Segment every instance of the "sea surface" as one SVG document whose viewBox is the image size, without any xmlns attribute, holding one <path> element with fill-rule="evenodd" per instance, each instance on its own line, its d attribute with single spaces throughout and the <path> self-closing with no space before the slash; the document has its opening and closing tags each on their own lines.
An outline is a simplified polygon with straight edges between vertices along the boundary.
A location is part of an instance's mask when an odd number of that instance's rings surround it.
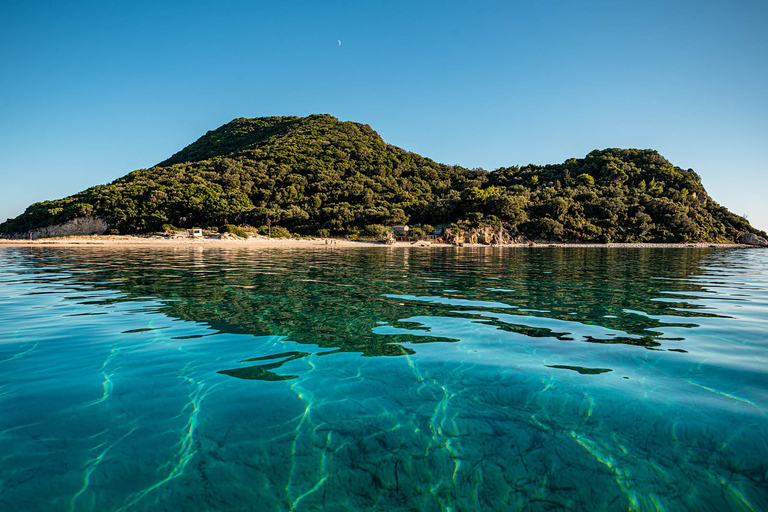
<svg viewBox="0 0 768 512">
<path fill-rule="evenodd" d="M 756 249 L 391 248 L 264 250 L 193 246 L 186 248 L 0 248 L 0 511 L 73 511 L 545 511 L 768 511 L 768 251 Z"/>
</svg>

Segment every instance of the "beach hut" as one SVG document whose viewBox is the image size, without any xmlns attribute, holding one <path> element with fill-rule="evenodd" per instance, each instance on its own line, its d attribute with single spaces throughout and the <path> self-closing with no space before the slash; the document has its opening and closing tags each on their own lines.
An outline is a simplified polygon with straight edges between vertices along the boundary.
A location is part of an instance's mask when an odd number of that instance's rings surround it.
<svg viewBox="0 0 768 512">
<path fill-rule="evenodd" d="M 409 226 L 405 225 L 395 225 L 397 226 L 392 226 L 393 234 L 396 236 L 407 236 L 409 232 Z"/>
<path fill-rule="evenodd" d="M 187 233 L 188 237 L 193 238 L 199 238 L 203 237 L 202 229 L 200 228 L 193 228 L 191 229 L 187 229 Z"/>
</svg>

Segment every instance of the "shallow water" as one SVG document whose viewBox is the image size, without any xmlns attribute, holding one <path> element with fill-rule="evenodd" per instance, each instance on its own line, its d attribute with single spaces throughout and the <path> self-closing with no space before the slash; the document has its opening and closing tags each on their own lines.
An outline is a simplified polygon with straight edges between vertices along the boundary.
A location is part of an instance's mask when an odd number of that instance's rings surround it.
<svg viewBox="0 0 768 512">
<path fill-rule="evenodd" d="M 693 249 L 393 249 L 247 250 L 193 247 L 180 249 L 0 248 L 0 510 L 6 511 L 469 510 L 768 510 L 768 251 Z"/>
</svg>

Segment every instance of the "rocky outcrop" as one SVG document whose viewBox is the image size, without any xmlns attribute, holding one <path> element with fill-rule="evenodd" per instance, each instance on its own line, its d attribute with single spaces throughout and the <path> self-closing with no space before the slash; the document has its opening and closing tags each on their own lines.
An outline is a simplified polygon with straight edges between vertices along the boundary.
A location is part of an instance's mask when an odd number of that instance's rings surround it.
<svg viewBox="0 0 768 512">
<path fill-rule="evenodd" d="M 233 233 L 227 232 L 225 232 L 218 235 L 218 238 L 222 240 L 245 240 L 245 238 L 243 238 Z"/>
<path fill-rule="evenodd" d="M 470 229 L 465 235 L 465 239 L 467 243 L 475 244 L 476 243 L 490 245 L 511 243 L 511 239 L 508 232 L 504 228 L 494 229 L 488 226 L 477 227 L 479 228 Z"/>
<path fill-rule="evenodd" d="M 108 229 L 108 224 L 102 218 L 94 216 L 76 218 L 66 223 L 43 227 L 24 233 L 9 234 L 8 238 L 25 239 L 32 239 L 47 238 L 69 236 L 84 236 L 98 234 L 102 234 Z"/>
<path fill-rule="evenodd" d="M 513 243 L 513 241 L 508 231 L 503 228 L 495 229 L 489 226 L 478 226 L 480 227 L 471 228 L 465 231 L 461 231 L 447 230 L 443 238 L 445 242 L 455 245 L 462 245 L 466 243 L 471 244 L 482 244 L 486 245 L 505 244 Z"/>
<path fill-rule="evenodd" d="M 762 247 L 768 247 L 768 241 L 764 238 L 753 233 L 744 233 L 739 239 L 739 243 L 748 245 L 752 245 Z"/>
</svg>

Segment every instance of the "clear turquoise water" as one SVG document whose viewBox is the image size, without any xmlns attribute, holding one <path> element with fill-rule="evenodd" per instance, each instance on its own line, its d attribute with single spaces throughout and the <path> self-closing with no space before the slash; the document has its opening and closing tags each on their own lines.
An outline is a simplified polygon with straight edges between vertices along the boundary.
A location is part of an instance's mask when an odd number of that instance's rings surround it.
<svg viewBox="0 0 768 512">
<path fill-rule="evenodd" d="M 768 251 L 675 249 L 372 249 L 303 251 L 192 249 L 0 249 L 0 510 L 5 511 L 565 510 L 768 511 Z"/>
</svg>

